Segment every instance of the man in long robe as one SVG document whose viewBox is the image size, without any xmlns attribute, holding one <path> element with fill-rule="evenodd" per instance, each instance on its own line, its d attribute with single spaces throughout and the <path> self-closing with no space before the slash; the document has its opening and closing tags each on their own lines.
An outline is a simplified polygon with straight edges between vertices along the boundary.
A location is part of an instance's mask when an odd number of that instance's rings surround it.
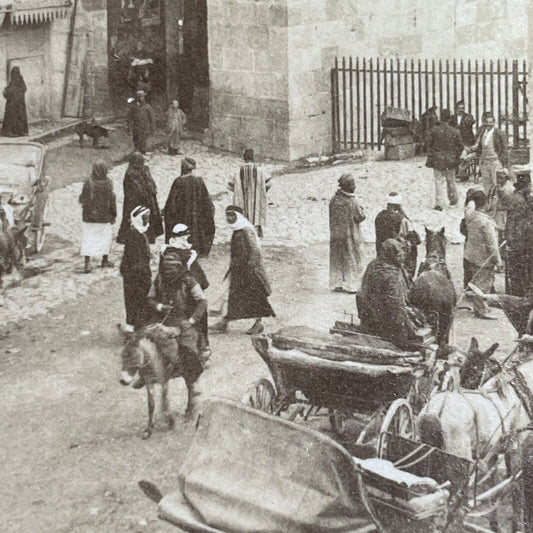
<svg viewBox="0 0 533 533">
<path fill-rule="evenodd" d="M 228 309 L 226 316 L 211 329 L 219 334 L 227 332 L 229 322 L 233 320 L 255 318 L 254 324 L 246 333 L 250 335 L 261 333 L 264 329 L 262 322 L 262 317 L 276 316 L 268 300 L 271 289 L 263 264 L 259 243 L 253 225 L 243 216 L 241 208 L 237 206 L 228 206 L 226 210 L 226 217 L 232 231 L 230 267 L 227 274 L 230 278 Z"/>
<path fill-rule="evenodd" d="M 505 231 L 505 237 L 507 242 L 506 261 L 506 276 L 508 283 L 507 292 L 512 295 L 523 297 L 533 295 L 533 197 L 531 193 L 531 180 L 529 171 L 523 171 L 517 175 L 517 180 L 515 184 L 515 191 L 507 201 L 508 212 Z"/>
<path fill-rule="evenodd" d="M 366 218 L 363 209 L 358 204 L 355 198 L 355 180 L 351 174 L 343 174 L 339 179 L 339 188 L 331 200 L 329 206 L 330 244 L 330 289 L 339 292 L 346 292 L 355 293 L 357 288 L 357 278 L 360 271 L 361 257 L 361 238 L 359 224 Z"/>
<path fill-rule="evenodd" d="M 270 188 L 270 178 L 266 176 L 264 169 L 260 166 L 255 164 L 254 159 L 254 153 L 252 149 L 247 149 L 244 154 L 245 165 L 241 166 L 238 174 L 235 178 L 233 182 L 229 183 L 229 189 L 234 192 L 233 204 L 239 207 L 243 210 L 244 217 L 250 221 L 255 227 L 259 237 L 263 237 L 263 229 L 266 225 L 267 203 L 267 192 Z"/>
<path fill-rule="evenodd" d="M 173 182 L 164 210 L 166 243 L 168 244 L 174 226 L 179 223 L 184 224 L 189 228 L 191 236 L 190 241 L 200 258 L 208 256 L 213 242 L 215 232 L 214 213 L 214 206 L 203 179 L 192 174 L 193 170 L 197 167 L 194 159 L 187 157 L 181 163 L 181 175 Z"/>
<path fill-rule="evenodd" d="M 403 245 L 397 239 L 388 239 L 381 245 L 378 257 L 369 263 L 363 277 L 361 287 L 356 299 L 361 326 L 368 332 L 379 336 L 401 346 L 416 338 L 417 328 L 414 318 L 418 313 L 409 306 L 408 297 L 409 292 L 402 266 L 405 255 Z"/>
<path fill-rule="evenodd" d="M 135 150 L 143 154 L 147 153 L 147 143 L 149 135 L 153 133 L 155 129 L 155 121 L 154 112 L 151 106 L 145 100 L 145 94 L 144 90 L 138 90 L 134 101 L 130 104 L 130 108 L 128 116 L 128 132 L 132 132 L 133 142 Z"/>
</svg>

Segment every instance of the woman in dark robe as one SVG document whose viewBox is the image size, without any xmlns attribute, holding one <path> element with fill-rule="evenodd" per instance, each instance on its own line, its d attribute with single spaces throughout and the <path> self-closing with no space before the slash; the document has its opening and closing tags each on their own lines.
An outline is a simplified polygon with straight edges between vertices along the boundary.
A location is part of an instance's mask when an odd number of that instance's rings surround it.
<svg viewBox="0 0 533 533">
<path fill-rule="evenodd" d="M 230 281 L 228 308 L 227 314 L 218 324 L 213 327 L 213 332 L 222 333 L 227 331 L 229 321 L 241 319 L 256 318 L 255 322 L 247 334 L 251 335 L 261 333 L 264 329 L 261 318 L 276 316 L 268 300 L 271 290 L 263 264 L 258 239 L 253 226 L 244 216 L 240 207 L 230 205 L 226 210 L 226 218 L 233 232 L 231 242 L 231 255 L 229 271 Z"/>
<path fill-rule="evenodd" d="M 0 136 L 15 137 L 28 135 L 28 128 L 26 107 L 25 100 L 26 85 L 20 71 L 19 67 L 15 66 L 11 70 L 10 82 L 3 92 L 6 102 L 4 117 Z"/>
<path fill-rule="evenodd" d="M 124 190 L 123 213 L 122 220 L 117 238 L 117 243 L 124 244 L 130 225 L 130 214 L 135 207 L 141 205 L 147 207 L 150 211 L 150 225 L 146 234 L 149 243 L 152 245 L 157 237 L 163 234 L 163 229 L 162 220 L 157 200 L 157 188 L 147 165 L 145 165 L 143 155 L 139 152 L 135 152 L 130 156 L 129 165 L 124 178 L 123 185 Z"/>
</svg>

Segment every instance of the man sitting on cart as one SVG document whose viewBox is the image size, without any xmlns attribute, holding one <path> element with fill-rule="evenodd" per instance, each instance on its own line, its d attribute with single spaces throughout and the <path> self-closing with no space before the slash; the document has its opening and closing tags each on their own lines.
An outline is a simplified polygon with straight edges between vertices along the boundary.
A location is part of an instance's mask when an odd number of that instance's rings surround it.
<svg viewBox="0 0 533 533">
<path fill-rule="evenodd" d="M 387 239 L 382 245 L 377 257 L 368 264 L 362 280 L 361 288 L 356 297 L 358 312 L 362 328 L 372 334 L 377 335 L 401 347 L 408 345 L 417 339 L 417 333 L 423 322 L 423 315 L 419 310 L 409 305 L 409 292 L 406 275 L 403 269 L 405 258 L 404 246 L 398 239 Z"/>
</svg>

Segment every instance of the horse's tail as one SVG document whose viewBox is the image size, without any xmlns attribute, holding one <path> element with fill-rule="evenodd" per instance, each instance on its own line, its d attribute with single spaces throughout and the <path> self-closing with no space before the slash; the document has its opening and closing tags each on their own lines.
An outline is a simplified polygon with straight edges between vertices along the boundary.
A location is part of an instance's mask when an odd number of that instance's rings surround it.
<svg viewBox="0 0 533 533">
<path fill-rule="evenodd" d="M 430 414 L 424 414 L 420 417 L 419 424 L 419 434 L 422 442 L 429 445 L 440 449 L 444 449 L 444 440 L 442 427 L 440 421 L 437 416 Z"/>
</svg>

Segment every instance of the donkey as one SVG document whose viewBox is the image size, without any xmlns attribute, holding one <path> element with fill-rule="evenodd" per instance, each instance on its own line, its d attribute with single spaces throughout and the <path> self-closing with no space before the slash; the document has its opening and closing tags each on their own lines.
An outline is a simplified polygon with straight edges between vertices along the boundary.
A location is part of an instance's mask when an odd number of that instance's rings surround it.
<svg viewBox="0 0 533 533">
<path fill-rule="evenodd" d="M 424 262 L 420 264 L 418 276 L 411 287 L 409 297 L 411 304 L 420 309 L 427 315 L 430 320 L 437 318 L 438 326 L 436 333 L 436 339 L 439 347 L 443 348 L 449 342 L 449 334 L 453 318 L 453 313 L 457 299 L 455 289 L 451 280 L 451 276 L 446 264 L 446 246 L 445 229 L 443 226 L 439 232 L 426 229 L 426 257 Z"/>
<path fill-rule="evenodd" d="M 190 414 L 193 407 L 193 398 L 199 394 L 194 389 L 195 382 L 203 371 L 201 363 L 185 348 L 180 347 L 179 339 L 181 332 L 180 328 L 174 327 L 168 327 L 161 324 L 154 324 L 145 327 L 136 332 L 123 348 L 121 356 L 122 362 L 122 371 L 120 383 L 125 386 L 131 385 L 137 389 L 146 386 L 148 403 L 148 423 L 143 435 L 143 439 L 147 439 L 151 436 L 153 428 L 154 398 L 154 387 L 156 383 L 161 385 L 161 401 L 162 411 L 170 428 L 174 427 L 175 418 L 169 409 L 168 394 L 168 381 L 173 378 L 183 377 L 187 386 L 188 396 L 186 414 Z"/>
<path fill-rule="evenodd" d="M 14 266 L 20 274 L 25 266 L 25 249 L 28 243 L 25 233 L 27 226 L 17 226 L 16 225 L 0 229 L 0 287 L 2 287 L 2 278 L 3 274 L 10 274 Z"/>
</svg>

